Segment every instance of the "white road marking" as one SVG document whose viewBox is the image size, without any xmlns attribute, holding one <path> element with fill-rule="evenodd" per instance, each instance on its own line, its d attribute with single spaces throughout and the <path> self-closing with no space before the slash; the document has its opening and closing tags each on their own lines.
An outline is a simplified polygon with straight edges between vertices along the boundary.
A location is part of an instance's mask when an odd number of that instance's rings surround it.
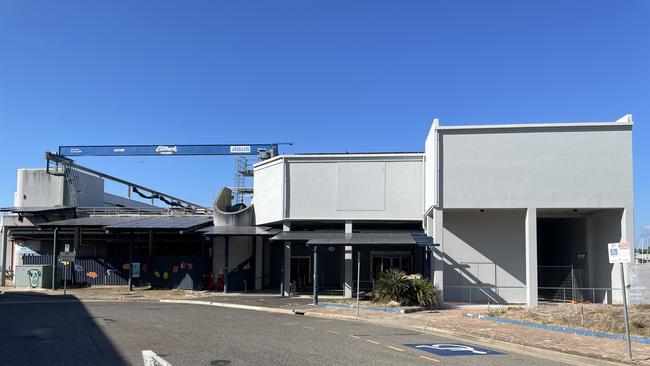
<svg viewBox="0 0 650 366">
<path fill-rule="evenodd" d="M 142 353 L 143 360 L 144 362 L 144 366 L 172 366 L 171 364 L 159 356 L 154 352 L 150 350 L 143 350 Z"/>
</svg>

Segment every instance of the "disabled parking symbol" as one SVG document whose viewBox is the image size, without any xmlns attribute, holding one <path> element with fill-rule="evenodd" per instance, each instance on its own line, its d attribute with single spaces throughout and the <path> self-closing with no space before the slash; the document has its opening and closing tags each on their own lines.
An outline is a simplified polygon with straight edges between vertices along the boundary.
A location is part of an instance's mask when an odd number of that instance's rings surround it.
<svg viewBox="0 0 650 366">
<path fill-rule="evenodd" d="M 440 356 L 468 356 L 491 355 L 499 355 L 503 353 L 483 348 L 460 344 L 404 344 L 406 346 L 430 353 Z"/>
</svg>

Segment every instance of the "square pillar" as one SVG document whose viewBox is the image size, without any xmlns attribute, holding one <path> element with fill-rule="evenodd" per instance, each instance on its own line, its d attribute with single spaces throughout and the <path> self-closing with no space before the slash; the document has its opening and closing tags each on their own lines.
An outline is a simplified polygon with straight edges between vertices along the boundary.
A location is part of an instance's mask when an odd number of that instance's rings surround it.
<svg viewBox="0 0 650 366">
<path fill-rule="evenodd" d="M 351 299 L 353 294 L 353 257 L 352 246 L 344 246 L 344 273 L 345 277 L 344 286 L 344 298 Z"/>
<path fill-rule="evenodd" d="M 281 274 L 281 296 L 291 296 L 290 290 L 291 268 L 291 242 L 283 242 Z M 291 231 L 291 222 L 283 222 L 283 231 Z"/>
<path fill-rule="evenodd" d="M 632 250 L 634 250 L 635 246 L 634 219 L 632 207 L 627 207 L 623 209 L 621 217 L 621 235 L 620 242 L 627 242 L 631 244 Z M 612 281 L 612 288 L 616 290 L 612 290 L 612 303 L 617 304 L 622 304 L 623 302 L 622 290 L 623 284 L 621 281 L 621 277 L 620 273 L 619 264 L 615 264 L 612 269 L 611 277 Z M 631 262 L 623 264 L 625 281 L 625 285 L 630 285 L 629 270 Z M 627 296 L 627 300 L 629 303 L 629 290 Z"/>
<path fill-rule="evenodd" d="M 536 208 L 527 208 L 525 218 L 525 246 L 526 280 L 526 307 L 536 307 L 538 303 L 537 252 L 537 217 Z"/>
<path fill-rule="evenodd" d="M 348 298 L 351 299 L 353 294 L 353 257 L 352 246 L 347 246 L 347 244 L 344 248 L 344 298 Z M 345 234 L 352 234 L 352 221 L 345 221 Z"/>
<path fill-rule="evenodd" d="M 255 241 L 255 282 L 254 289 L 257 291 L 262 290 L 263 286 L 263 259 L 264 251 L 263 242 L 263 238 L 258 236 L 259 237 L 254 237 Z"/>
<path fill-rule="evenodd" d="M 291 242 L 283 242 L 283 262 L 282 289 L 282 296 L 291 296 L 290 288 L 291 282 Z"/>
<path fill-rule="evenodd" d="M 437 286 L 439 290 L 439 302 L 442 304 L 444 300 L 444 283 L 443 279 L 444 269 L 444 257 L 443 224 L 443 211 L 440 209 L 433 209 L 433 216 L 431 221 L 432 225 L 431 233 L 433 238 L 433 243 L 439 245 L 433 247 L 431 256 L 429 257 L 432 262 L 432 283 Z"/>
</svg>

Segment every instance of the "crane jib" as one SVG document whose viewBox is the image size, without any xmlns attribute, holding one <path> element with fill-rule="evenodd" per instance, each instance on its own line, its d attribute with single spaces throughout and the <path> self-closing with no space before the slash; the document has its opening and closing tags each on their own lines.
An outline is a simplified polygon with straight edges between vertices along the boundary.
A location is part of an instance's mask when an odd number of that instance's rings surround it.
<svg viewBox="0 0 650 366">
<path fill-rule="evenodd" d="M 170 155 L 257 155 L 261 152 L 267 151 L 277 153 L 277 148 L 278 144 L 243 144 L 239 145 L 126 145 L 104 146 L 60 146 L 58 155 L 63 156 L 147 156 Z"/>
</svg>

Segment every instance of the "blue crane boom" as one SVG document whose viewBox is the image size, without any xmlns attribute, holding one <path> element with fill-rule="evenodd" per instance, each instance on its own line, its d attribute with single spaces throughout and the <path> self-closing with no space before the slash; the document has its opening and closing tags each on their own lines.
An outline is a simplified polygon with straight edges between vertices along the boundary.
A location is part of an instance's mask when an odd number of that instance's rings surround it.
<svg viewBox="0 0 650 366">
<path fill-rule="evenodd" d="M 236 144 L 232 145 L 224 144 L 194 145 L 179 145 L 175 144 L 157 145 L 88 145 L 66 146 L 59 146 L 58 155 L 63 157 L 84 156 L 147 156 L 190 155 L 259 155 L 261 159 L 268 158 L 278 155 L 278 145 L 290 145 L 290 143 L 274 143 L 272 144 Z"/>
</svg>

